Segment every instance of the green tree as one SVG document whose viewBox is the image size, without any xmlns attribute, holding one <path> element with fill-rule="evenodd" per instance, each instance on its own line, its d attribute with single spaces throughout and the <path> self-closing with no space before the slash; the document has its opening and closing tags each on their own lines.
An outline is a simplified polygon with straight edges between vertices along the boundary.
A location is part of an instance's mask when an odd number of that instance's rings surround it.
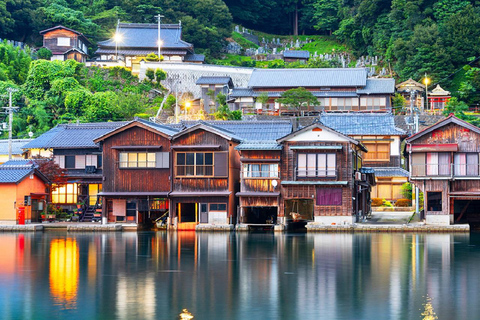
<svg viewBox="0 0 480 320">
<path fill-rule="evenodd" d="M 41 48 L 36 52 L 37 54 L 37 58 L 39 59 L 50 60 L 51 56 L 52 58 L 52 53 L 49 49 L 45 48 Z"/>
<path fill-rule="evenodd" d="M 313 21 L 315 21 L 314 29 L 327 33 L 331 35 L 333 31 L 337 29 L 339 21 L 338 12 L 340 4 L 339 0 L 318 0 L 313 3 L 314 10 Z"/>
<path fill-rule="evenodd" d="M 282 93 L 281 98 L 277 99 L 277 103 L 278 102 L 288 107 L 297 111 L 302 111 L 303 112 L 302 108 L 312 106 L 317 106 L 320 104 L 317 98 L 309 91 L 302 87 L 295 88 L 290 89 Z"/>
</svg>

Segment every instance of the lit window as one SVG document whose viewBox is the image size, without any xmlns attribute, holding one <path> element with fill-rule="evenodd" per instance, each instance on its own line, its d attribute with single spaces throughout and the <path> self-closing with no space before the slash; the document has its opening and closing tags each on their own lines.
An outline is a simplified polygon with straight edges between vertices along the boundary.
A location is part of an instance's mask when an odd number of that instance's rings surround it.
<svg viewBox="0 0 480 320">
<path fill-rule="evenodd" d="M 168 158 L 167 156 L 166 166 L 157 166 L 157 153 L 137 152 L 120 152 L 119 157 L 119 168 L 156 168 L 154 167 L 162 168 L 168 168 Z M 164 159 L 163 153 L 159 153 L 159 159 Z"/>
<path fill-rule="evenodd" d="M 68 204 L 72 204 L 77 203 L 78 189 L 78 187 L 76 183 L 72 183 L 74 184 L 67 184 L 59 187 L 55 187 L 53 191 L 52 192 L 52 203 Z"/>
</svg>

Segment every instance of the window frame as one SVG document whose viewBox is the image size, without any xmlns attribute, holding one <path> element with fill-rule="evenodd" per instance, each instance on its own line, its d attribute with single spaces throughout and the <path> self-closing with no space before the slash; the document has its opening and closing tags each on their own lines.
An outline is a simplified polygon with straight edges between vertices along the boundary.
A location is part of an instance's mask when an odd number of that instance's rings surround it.
<svg viewBox="0 0 480 320">
<path fill-rule="evenodd" d="M 195 151 L 189 152 L 185 152 L 176 152 L 175 155 L 174 170 L 175 168 L 175 177 L 188 178 L 199 178 L 204 177 L 211 178 L 215 177 L 215 152 L 211 151 L 203 151 L 199 152 Z M 203 154 L 203 164 L 197 165 L 198 155 Z M 184 164 L 178 164 L 178 159 L 179 155 L 184 155 Z M 188 164 L 188 155 L 193 153 L 193 164 Z M 211 164 L 206 164 L 206 154 L 211 154 Z M 203 170 L 203 174 L 197 174 L 197 167 L 199 170 L 200 166 Z M 190 169 L 191 166 L 193 170 L 193 174 L 189 175 L 186 171 Z M 207 168 L 211 168 L 211 174 L 205 174 Z M 183 174 L 179 174 L 179 168 L 184 168 Z"/>
<path fill-rule="evenodd" d="M 387 162 L 391 161 L 390 160 L 391 152 L 391 143 L 389 142 L 376 142 L 378 141 L 370 142 L 365 142 L 367 141 L 363 142 L 363 143 L 367 149 L 369 151 L 365 153 L 365 156 L 364 161 Z M 385 153 L 385 151 L 379 151 L 378 148 L 380 145 L 383 146 L 387 145 L 387 158 L 379 158 L 378 154 L 380 153 L 378 152 Z M 374 155 L 374 157 L 370 158 L 369 155 Z"/>
<path fill-rule="evenodd" d="M 129 152 L 121 151 L 118 154 L 118 165 L 119 169 L 157 169 L 157 153 L 153 152 L 127 151 Z M 139 160 L 139 155 L 142 155 L 142 159 L 144 154 L 146 160 Z M 149 159 L 149 155 L 153 155 L 153 160 Z M 140 163 L 145 163 L 145 166 L 139 166 Z M 126 155 L 124 160 L 122 160 L 122 155 Z M 148 165 L 152 163 L 154 165 Z"/>
<path fill-rule="evenodd" d="M 307 178 L 335 178 L 338 176 L 337 171 L 337 153 L 311 153 L 299 152 L 296 156 L 297 161 L 296 164 L 296 177 L 304 179 Z M 305 155 L 305 174 L 300 174 L 301 171 L 299 166 L 300 162 L 300 157 Z M 321 169 L 319 166 L 319 156 L 325 156 L 325 168 Z M 310 172 L 314 170 L 309 170 L 309 168 L 313 168 L 313 165 L 308 162 L 313 160 L 311 159 L 315 159 L 315 167 L 313 176 Z M 333 166 L 330 166 L 331 156 L 335 159 L 333 160 L 334 164 Z M 326 174 L 320 174 L 320 172 L 324 172 Z M 333 174 L 329 174 L 329 173 L 333 171 Z"/>
<path fill-rule="evenodd" d="M 279 164 L 275 163 L 276 164 L 259 162 L 257 163 L 243 163 L 242 166 L 242 178 L 247 179 L 279 179 L 280 175 L 279 170 Z M 260 166 L 258 171 L 248 170 L 252 165 L 256 165 Z M 270 170 L 266 171 L 263 171 L 262 168 L 264 166 L 268 166 Z M 259 174 L 259 176 L 253 176 L 254 172 Z M 264 176 L 261 174 L 265 173 L 269 176 Z M 272 169 L 273 166 L 273 171 Z"/>
<path fill-rule="evenodd" d="M 442 191 L 427 191 L 427 211 L 432 212 L 442 212 L 443 210 L 443 195 Z M 433 194 L 440 194 L 439 204 L 440 206 L 440 210 L 430 210 L 430 201 L 438 201 L 438 199 L 435 199 L 431 200 L 430 197 L 432 196 L 436 196 Z M 436 206 L 435 208 L 437 208 Z"/>
</svg>

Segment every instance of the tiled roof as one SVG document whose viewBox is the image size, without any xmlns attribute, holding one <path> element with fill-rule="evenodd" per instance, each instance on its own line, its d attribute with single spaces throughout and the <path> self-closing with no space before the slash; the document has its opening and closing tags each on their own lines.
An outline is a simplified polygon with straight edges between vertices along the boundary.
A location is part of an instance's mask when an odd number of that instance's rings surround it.
<svg viewBox="0 0 480 320">
<path fill-rule="evenodd" d="M 2 166 L 4 165 L 0 166 L 0 183 L 16 183 L 20 181 L 25 177 L 31 173 L 34 172 L 34 166 L 32 165 L 28 165 L 6 166 Z"/>
<path fill-rule="evenodd" d="M 316 69 L 254 69 L 249 81 L 248 86 L 253 88 L 258 87 L 343 87 L 362 87 L 366 86 L 367 73 L 365 68 L 318 68 Z"/>
<path fill-rule="evenodd" d="M 253 95 L 253 90 L 249 88 L 234 88 L 230 94 L 230 97 L 252 97 Z"/>
<path fill-rule="evenodd" d="M 23 159 L 21 160 L 9 160 L 0 165 L 1 166 L 5 167 L 6 166 L 21 166 L 30 165 L 30 166 L 34 164 L 32 159 Z"/>
<path fill-rule="evenodd" d="M 222 128 L 231 132 L 242 138 L 242 140 L 253 141 L 266 141 L 276 140 L 292 132 L 292 126 L 290 121 L 280 120 L 274 120 L 272 121 L 203 121 L 206 123 Z M 190 121 L 186 122 L 182 122 L 185 126 L 189 127 L 197 123 L 196 121 Z"/>
<path fill-rule="evenodd" d="M 141 119 L 136 119 L 135 121 L 141 122 L 141 123 L 146 125 L 154 129 L 167 135 L 172 136 L 175 134 L 179 132 L 179 130 L 175 128 L 173 128 L 169 126 L 164 125 Z"/>
<path fill-rule="evenodd" d="M 158 30 L 158 24 L 126 23 L 119 23 L 117 32 L 122 35 L 122 41 L 118 43 L 118 46 L 124 48 L 157 48 Z M 169 49 L 174 48 L 182 48 L 192 50 L 193 45 L 182 40 L 181 39 L 182 32 L 181 30 L 181 26 L 177 24 L 162 24 L 161 27 L 160 33 L 162 44 L 161 48 Z M 115 48 L 116 43 L 113 38 L 109 40 L 98 42 L 98 47 L 111 47 Z"/>
<path fill-rule="evenodd" d="M 441 115 L 434 115 L 420 114 L 419 117 L 419 131 L 420 131 L 446 118 L 445 116 Z M 413 121 L 412 117 L 404 115 L 398 115 L 394 116 L 396 126 L 411 134 L 413 134 L 413 126 L 408 127 L 408 123 L 413 123 Z"/>
<path fill-rule="evenodd" d="M 253 89 L 243 88 L 236 88 L 231 91 L 230 97 L 234 98 L 235 97 L 258 97 L 263 93 L 267 93 L 268 97 L 274 98 L 281 97 L 282 91 L 254 91 Z M 312 94 L 317 97 L 358 97 L 357 93 L 354 91 L 311 91 Z"/>
<path fill-rule="evenodd" d="M 263 140 L 259 141 L 255 141 L 249 140 L 251 141 L 246 140 L 248 141 L 243 142 L 234 148 L 237 150 L 282 150 L 282 146 L 278 144 L 276 140 L 270 141 Z"/>
<path fill-rule="evenodd" d="M 101 123 L 91 123 L 69 124 L 60 124 L 40 136 L 22 147 L 24 149 L 51 148 L 63 148 L 67 149 L 72 148 L 92 148 L 99 147 L 92 140 L 125 124 L 127 122 L 105 122 Z"/>
<path fill-rule="evenodd" d="M 311 56 L 310 55 L 309 51 L 303 50 L 285 50 L 283 56 L 284 54 L 284 58 L 296 58 L 307 59 Z"/>
<path fill-rule="evenodd" d="M 23 152 L 22 147 L 26 144 L 33 140 L 31 139 L 13 139 L 12 142 L 12 154 L 16 155 L 24 153 Z M 7 139 L 4 139 L 0 140 L 0 155 L 8 155 L 8 141 Z"/>
<path fill-rule="evenodd" d="M 369 113 L 370 114 L 358 113 L 322 113 L 319 120 L 325 125 L 337 131 L 347 135 L 406 135 L 405 131 L 400 129 L 395 126 L 393 115 L 389 114 Z"/>
<path fill-rule="evenodd" d="M 393 94 L 395 91 L 395 79 L 391 78 L 381 78 L 377 79 L 367 79 L 365 87 L 357 89 L 357 93 L 362 94 Z"/>
<path fill-rule="evenodd" d="M 205 60 L 205 55 L 201 54 L 187 54 L 186 56 L 185 54 L 184 61 L 187 62 L 204 62 Z"/>
<path fill-rule="evenodd" d="M 231 77 L 211 76 L 201 76 L 196 82 L 197 85 L 206 84 L 222 84 L 226 85 L 230 83 L 232 83 L 233 85 Z"/>
<path fill-rule="evenodd" d="M 396 167 L 373 167 L 375 174 L 376 177 L 408 177 L 410 173 L 406 170 L 402 168 Z"/>
<path fill-rule="evenodd" d="M 141 56 L 146 55 L 153 53 L 157 54 L 157 48 L 143 49 L 144 50 L 138 49 L 123 49 L 115 50 L 115 48 L 101 48 L 96 51 L 96 55 L 103 54 L 107 54 L 130 55 L 137 55 Z M 164 55 L 185 55 L 187 54 L 187 50 L 161 50 L 161 54 Z"/>
</svg>

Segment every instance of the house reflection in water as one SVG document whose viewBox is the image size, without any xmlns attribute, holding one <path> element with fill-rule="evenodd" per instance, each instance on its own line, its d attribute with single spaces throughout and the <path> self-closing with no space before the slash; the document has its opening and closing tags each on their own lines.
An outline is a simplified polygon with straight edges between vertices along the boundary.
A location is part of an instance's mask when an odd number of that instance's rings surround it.
<svg viewBox="0 0 480 320">
<path fill-rule="evenodd" d="M 66 239 L 56 239 L 51 241 L 50 246 L 50 273 L 49 278 L 51 295 L 55 303 L 60 305 L 67 309 L 73 309 L 77 307 L 77 299 L 79 275 L 79 251 L 77 243 L 75 239 L 68 238 Z"/>
</svg>

